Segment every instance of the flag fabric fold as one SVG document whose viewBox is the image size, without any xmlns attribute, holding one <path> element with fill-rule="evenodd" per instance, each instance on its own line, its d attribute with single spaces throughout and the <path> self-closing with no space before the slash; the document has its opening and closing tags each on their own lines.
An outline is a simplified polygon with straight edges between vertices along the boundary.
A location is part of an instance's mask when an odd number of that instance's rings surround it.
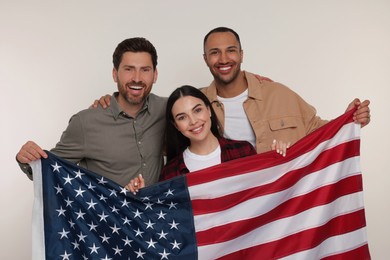
<svg viewBox="0 0 390 260">
<path fill-rule="evenodd" d="M 370 259 L 366 229 L 360 161 L 360 126 L 352 121 L 352 110 L 321 127 L 292 146 L 285 157 L 273 152 L 256 155 L 228 162 L 153 185 L 140 190 L 135 196 L 118 184 L 49 153 L 49 158 L 32 163 L 34 179 L 33 240 L 33 259 L 231 259 Z"/>
</svg>

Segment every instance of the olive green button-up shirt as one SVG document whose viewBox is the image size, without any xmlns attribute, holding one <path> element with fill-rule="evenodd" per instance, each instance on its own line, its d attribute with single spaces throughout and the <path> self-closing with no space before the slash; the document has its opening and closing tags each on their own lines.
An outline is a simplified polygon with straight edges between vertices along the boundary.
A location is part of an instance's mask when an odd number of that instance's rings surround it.
<svg viewBox="0 0 390 260">
<path fill-rule="evenodd" d="M 135 118 L 126 115 L 116 102 L 115 92 L 111 99 L 111 104 L 109 108 L 105 109 L 101 107 L 94 109 L 86 109 L 72 116 L 66 129 L 63 133 L 60 140 L 51 151 L 55 154 L 65 159 L 79 164 L 79 165 L 110 179 L 123 186 L 129 183 L 131 179 L 137 176 L 141 173 L 145 179 L 146 185 L 152 184 L 158 181 L 163 163 L 163 136 L 165 128 L 165 117 L 166 99 L 153 94 L 149 95 L 143 107 Z M 21 164 L 22 170 L 32 178 L 31 169 L 25 165 Z"/>
</svg>

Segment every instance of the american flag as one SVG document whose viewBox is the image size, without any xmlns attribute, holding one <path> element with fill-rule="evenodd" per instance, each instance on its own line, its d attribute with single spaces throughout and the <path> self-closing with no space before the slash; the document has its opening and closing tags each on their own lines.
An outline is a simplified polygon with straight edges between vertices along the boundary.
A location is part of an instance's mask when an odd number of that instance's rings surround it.
<svg viewBox="0 0 390 260">
<path fill-rule="evenodd" d="M 34 176 L 33 249 L 33 259 L 239 259 L 370 259 L 367 240 L 362 188 L 362 179 L 359 162 L 360 138 L 360 126 L 352 122 L 352 111 L 341 116 L 302 139 L 288 150 L 286 157 L 270 152 L 236 160 L 153 185 L 140 190 L 135 196 L 118 184 L 49 153 L 49 158 L 32 163 Z"/>
</svg>

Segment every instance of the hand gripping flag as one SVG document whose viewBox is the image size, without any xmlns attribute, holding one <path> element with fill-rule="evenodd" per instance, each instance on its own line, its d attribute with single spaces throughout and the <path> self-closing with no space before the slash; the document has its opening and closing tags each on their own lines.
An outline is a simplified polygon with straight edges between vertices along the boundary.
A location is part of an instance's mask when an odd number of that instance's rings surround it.
<svg viewBox="0 0 390 260">
<path fill-rule="evenodd" d="M 35 201 L 33 211 L 33 259 L 220 259 L 370 259 L 366 233 L 366 227 L 362 189 L 362 179 L 359 162 L 360 144 L 360 125 L 352 122 L 352 110 L 318 129 L 292 146 L 284 158 L 273 151 L 232 161 L 144 188 L 135 196 L 118 184 L 49 153 L 49 157 L 33 163 Z"/>
</svg>

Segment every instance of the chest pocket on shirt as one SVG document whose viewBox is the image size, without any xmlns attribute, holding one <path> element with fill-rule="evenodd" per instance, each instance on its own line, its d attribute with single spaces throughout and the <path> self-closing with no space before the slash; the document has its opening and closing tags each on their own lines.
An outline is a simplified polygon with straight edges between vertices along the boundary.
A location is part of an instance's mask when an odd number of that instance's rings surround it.
<svg viewBox="0 0 390 260">
<path fill-rule="evenodd" d="M 296 118 L 292 117 L 284 117 L 286 118 L 281 118 L 270 120 L 269 119 L 269 124 L 270 128 L 272 131 L 276 131 L 291 128 L 296 128 L 298 125 Z"/>
</svg>

